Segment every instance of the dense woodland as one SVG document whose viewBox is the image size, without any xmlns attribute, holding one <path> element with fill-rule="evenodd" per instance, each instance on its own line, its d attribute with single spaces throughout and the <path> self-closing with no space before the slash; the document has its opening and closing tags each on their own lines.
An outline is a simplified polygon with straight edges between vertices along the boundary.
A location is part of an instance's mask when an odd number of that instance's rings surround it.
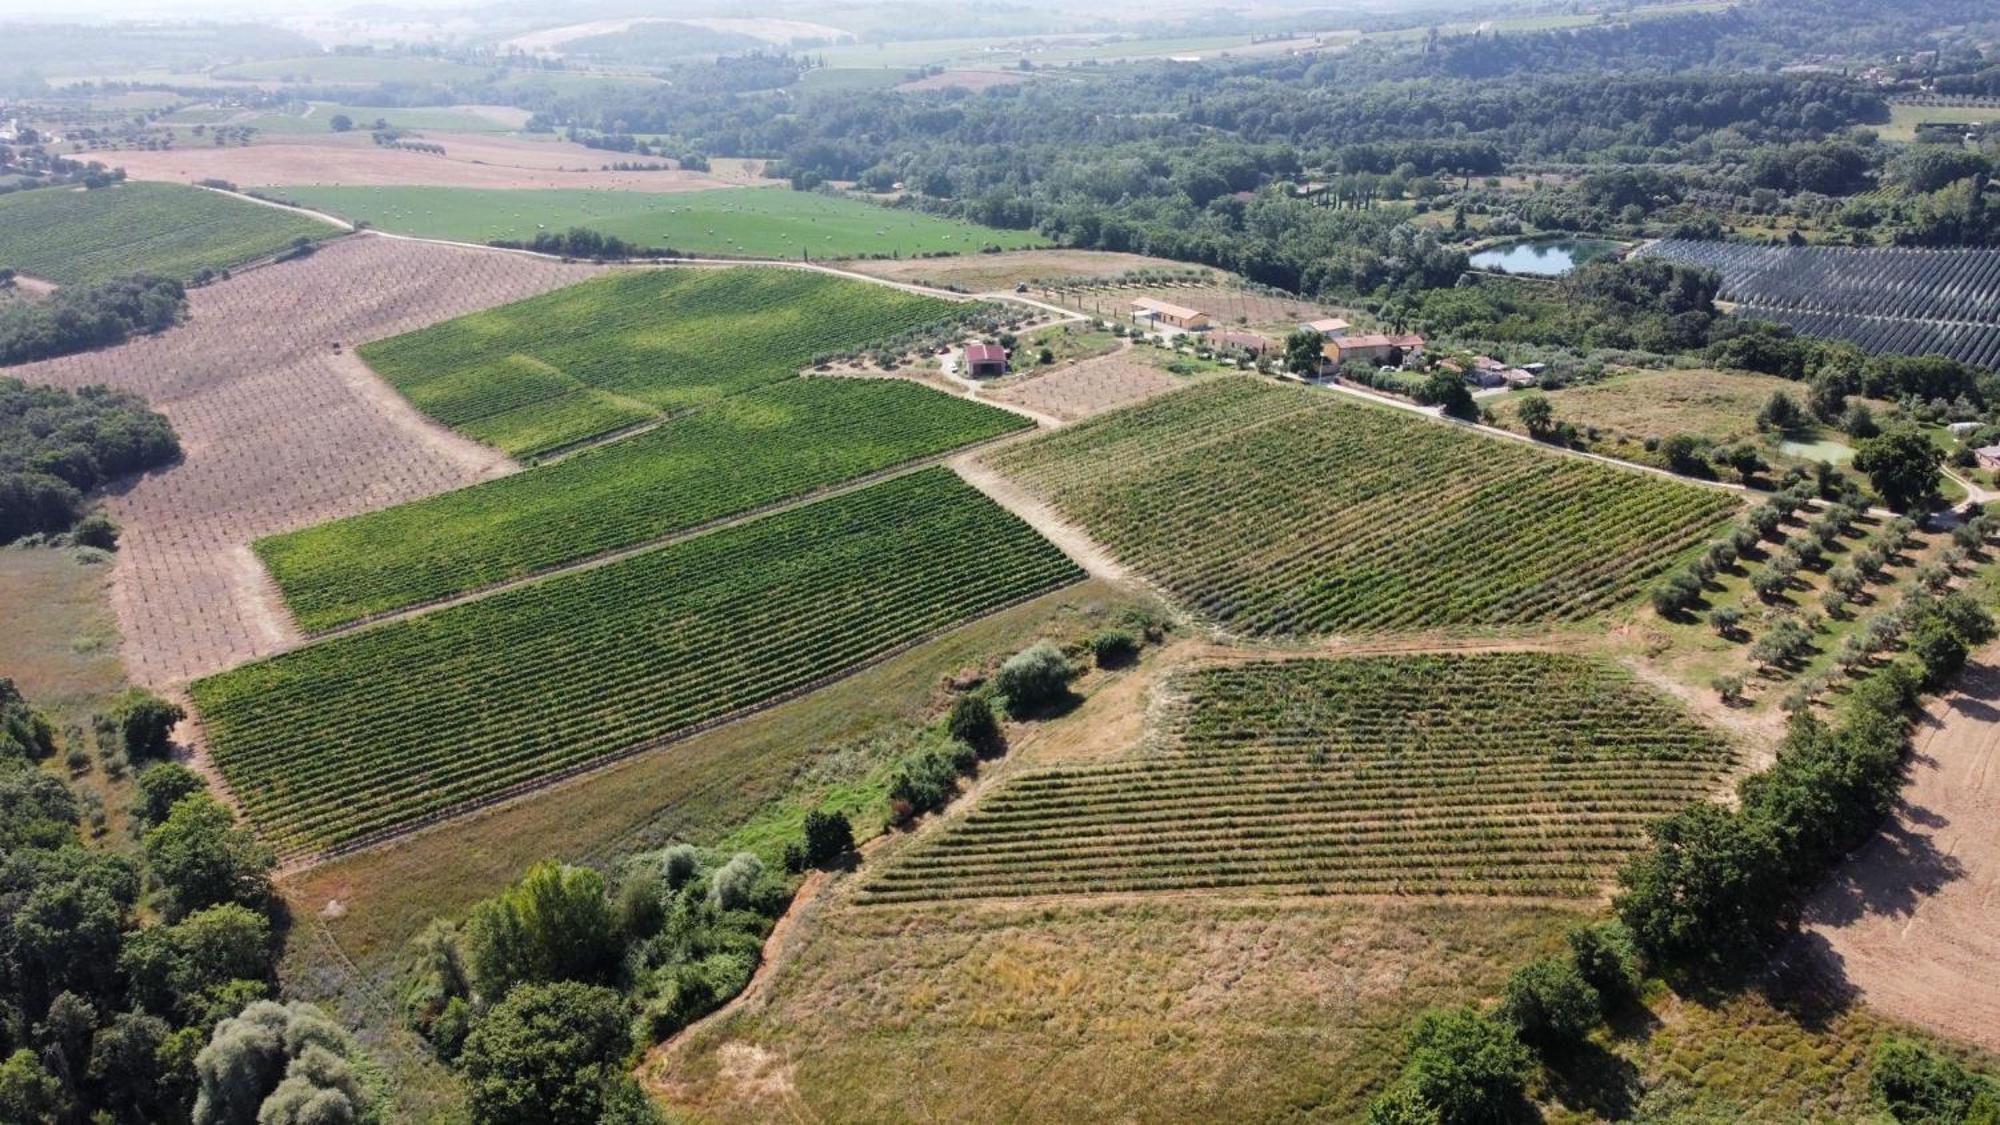
<svg viewBox="0 0 2000 1125">
<path fill-rule="evenodd" d="M 0 545 L 25 535 L 67 532 L 82 517 L 86 494 L 112 479 L 171 463 L 181 452 L 171 425 L 136 395 L 99 386 L 86 387 L 73 394 L 55 387 L 27 385 L 17 379 L 0 377 Z M 101 547 L 110 545 L 101 526 L 88 537 Z"/>
</svg>

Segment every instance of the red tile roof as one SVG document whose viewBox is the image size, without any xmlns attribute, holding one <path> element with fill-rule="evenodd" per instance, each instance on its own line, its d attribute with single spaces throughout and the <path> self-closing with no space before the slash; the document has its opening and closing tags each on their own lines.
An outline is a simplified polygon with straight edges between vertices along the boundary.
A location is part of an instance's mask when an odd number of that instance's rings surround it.
<svg viewBox="0 0 2000 1125">
<path fill-rule="evenodd" d="M 968 364 L 994 362 L 1006 362 L 1006 351 L 997 344 L 970 344 L 965 347 L 965 359 Z"/>
</svg>

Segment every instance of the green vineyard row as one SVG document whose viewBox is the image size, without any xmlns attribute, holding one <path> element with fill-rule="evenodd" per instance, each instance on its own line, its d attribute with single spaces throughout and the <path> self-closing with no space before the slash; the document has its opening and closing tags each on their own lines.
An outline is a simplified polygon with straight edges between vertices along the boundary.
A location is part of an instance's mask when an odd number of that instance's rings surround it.
<svg viewBox="0 0 2000 1125">
<path fill-rule="evenodd" d="M 1587 895 L 1642 841 L 1647 822 L 1711 793 L 1733 760 L 1730 748 L 1677 707 L 1612 665 L 1563 654 L 1528 652 L 1270 661 L 1196 669 L 1171 684 L 1162 746 L 1128 762 L 1051 769 L 1011 779 L 960 821 L 884 866 L 864 887 L 864 899 L 881 902 L 1237 887 L 1344 893 Z"/>
<path fill-rule="evenodd" d="M 1022 417 L 903 381 L 813 378 L 794 380 L 735 397 L 654 430 L 485 484 L 263 540 L 255 545 L 302 628 L 313 633 L 388 611 L 431 602 L 667 535 L 1030 426 Z"/>
<path fill-rule="evenodd" d="M 1584 619 L 1627 599 L 1741 505 L 1735 497 L 1466 432 L 1315 391 L 1244 378 L 1212 382 L 1084 423 L 994 456 L 995 467 L 1039 494 L 1191 609 L 1234 630 L 1253 635 L 1312 635 L 1460 625 L 1507 625 Z"/>
<path fill-rule="evenodd" d="M 439 421 L 513 454 L 525 456 L 548 452 L 651 417 L 677 413 L 793 376 L 816 357 L 850 349 L 948 318 L 960 306 L 935 298 L 801 270 L 747 267 L 726 269 L 670 268 L 628 270 L 363 346 L 360 356 L 419 408 Z"/>
<path fill-rule="evenodd" d="M 922 637 L 1081 577 L 1079 569 L 1033 530 L 942 469 L 927 469 L 590 569 L 556 576 L 433 613 L 364 630 L 198 681 L 192 687 L 214 760 L 263 836 L 288 856 L 326 848 L 485 799 L 797 691 Z"/>
</svg>

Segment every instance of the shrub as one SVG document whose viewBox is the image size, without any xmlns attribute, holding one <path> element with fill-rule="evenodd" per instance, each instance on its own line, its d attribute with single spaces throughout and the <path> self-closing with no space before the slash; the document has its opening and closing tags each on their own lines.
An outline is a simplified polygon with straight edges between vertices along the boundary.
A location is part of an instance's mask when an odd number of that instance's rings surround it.
<svg viewBox="0 0 2000 1125">
<path fill-rule="evenodd" d="M 946 725 L 947 731 L 952 738 L 982 752 L 989 752 L 998 747 L 1001 740 L 1001 733 L 989 701 L 982 695 L 962 695 L 954 701 Z"/>
<path fill-rule="evenodd" d="M 1725 703 L 1734 703 L 1742 700 L 1745 682 L 1742 676 L 1725 674 L 1714 677 L 1711 681 L 1711 686 Z"/>
<path fill-rule="evenodd" d="M 1042 641 L 1008 659 L 996 675 L 996 686 L 1006 698 L 1009 711 L 1018 715 L 1051 705 L 1066 697 L 1069 683 L 1074 673 L 1061 651 L 1052 642 Z"/>
<path fill-rule="evenodd" d="M 1641 980 L 1637 955 L 1630 933 L 1616 921 L 1575 928 L 1568 937 L 1576 970 L 1600 998 L 1607 1007 L 1637 996 Z"/>
<path fill-rule="evenodd" d="M 1569 1045 L 1581 1039 L 1600 1020 L 1603 1000 L 1570 961 L 1557 958 L 1542 958 L 1515 971 L 1505 984 L 1498 1017 L 1513 1027 L 1522 1040 L 1545 1047 Z"/>
<path fill-rule="evenodd" d="M 699 853 L 693 845 L 682 843 L 666 848 L 661 857 L 662 871 L 670 890 L 679 890 L 697 875 L 700 864 Z"/>
<path fill-rule="evenodd" d="M 108 551 L 116 549 L 118 538 L 118 528 L 104 513 L 93 512 L 78 522 L 71 532 L 71 541 L 77 545 Z"/>
<path fill-rule="evenodd" d="M 738 853 L 716 871 L 711 880 L 710 902 L 721 910 L 748 909 L 754 902 L 757 885 L 764 873 L 763 864 L 755 854 L 746 851 Z"/>
<path fill-rule="evenodd" d="M 1739 607 L 1732 605 L 1723 605 L 1711 610 L 1707 617 L 1707 621 L 1717 634 L 1724 636 L 1731 636 L 1740 628 L 1744 613 Z"/>
<path fill-rule="evenodd" d="M 2000 1118 L 2000 1088 L 1967 1072 L 1960 1064 L 1910 1040 L 1891 1036 L 1876 1047 L 1870 1079 L 1871 1090 L 1896 1121 L 1908 1123 L 1989 1122 Z"/>
<path fill-rule="evenodd" d="M 906 756 L 892 774 L 889 792 L 893 820 L 903 824 L 916 816 L 944 807 L 956 793 L 959 778 L 977 764 L 976 752 L 963 743 L 955 741 L 942 748 L 928 748 Z"/>
<path fill-rule="evenodd" d="M 119 719 L 127 759 L 162 758 L 169 756 L 171 748 L 170 735 L 173 727 L 186 717 L 185 711 L 179 706 L 136 688 L 123 705 Z"/>
<path fill-rule="evenodd" d="M 804 858 L 809 865 L 817 867 L 825 865 L 852 850 L 855 843 L 851 824 L 844 814 L 815 809 L 806 816 L 803 829 L 804 841 Z"/>
<path fill-rule="evenodd" d="M 1139 651 L 1139 642 L 1135 635 L 1123 629 L 1112 628 L 1101 631 L 1092 638 L 1091 645 L 1094 662 L 1100 668 L 1111 668 L 1122 667 L 1135 659 Z"/>
<path fill-rule="evenodd" d="M 1434 1109 L 1443 1125 L 1508 1120 L 1522 1096 L 1523 1085 L 1533 1065 L 1533 1058 L 1510 1027 L 1486 1018 L 1470 1007 L 1424 1013 L 1410 1035 L 1410 1056 L 1401 1080 L 1421 1101 Z"/>
</svg>

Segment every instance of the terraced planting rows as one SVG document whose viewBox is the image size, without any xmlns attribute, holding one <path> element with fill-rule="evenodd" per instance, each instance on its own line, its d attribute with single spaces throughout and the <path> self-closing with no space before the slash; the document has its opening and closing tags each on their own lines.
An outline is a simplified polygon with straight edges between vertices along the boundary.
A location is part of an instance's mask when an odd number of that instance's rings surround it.
<svg viewBox="0 0 2000 1125">
<path fill-rule="evenodd" d="M 1076 425 L 992 456 L 995 467 L 1035 492 L 1194 612 L 1247 635 L 1314 635 L 1462 625 L 1497 626 L 1584 619 L 1627 599 L 1741 505 L 1730 495 L 1490 438 L 1320 392 L 1248 378 L 1218 380 Z"/>
<path fill-rule="evenodd" d="M 198 681 L 191 688 L 215 761 L 265 839 L 287 856 L 337 845 L 650 744 L 824 680 L 917 639 L 1081 577 L 1079 569 L 1033 530 L 940 468 L 925 470 L 585 571 L 561 575 L 425 615 L 361 631 Z"/>
<path fill-rule="evenodd" d="M 318 632 L 371 615 L 433 601 L 673 533 L 1033 425 L 1020 416 L 903 381 L 812 378 L 789 381 L 735 397 L 659 428 L 543 466 L 433 498 L 262 540 L 255 545 L 302 628 Z"/>
<path fill-rule="evenodd" d="M 186 280 L 202 269 L 223 269 L 275 254 L 300 237 L 318 240 L 341 232 L 322 221 L 197 188 L 171 184 L 130 182 L 90 191 L 54 188 L 0 195 L 0 266 L 62 284 L 88 284 L 135 272 L 148 272 Z"/>
<path fill-rule="evenodd" d="M 666 268 L 627 271 L 364 346 L 360 356 L 418 407 L 448 426 L 521 457 L 541 454 L 648 419 L 670 415 L 793 376 L 816 357 L 845 350 L 948 318 L 960 307 L 943 300 L 801 270 L 747 267 L 722 270 Z"/>
<path fill-rule="evenodd" d="M 1642 839 L 1647 822 L 1711 793 L 1733 761 L 1730 747 L 1679 708 L 1614 665 L 1564 654 L 1529 652 L 1254 662 L 1192 670 L 1174 682 L 1160 746 L 1131 761 L 1024 773 L 982 799 L 965 818 L 884 866 L 863 889 L 866 901 L 884 902 L 1252 887 L 1325 894 L 1592 895 Z"/>
</svg>

